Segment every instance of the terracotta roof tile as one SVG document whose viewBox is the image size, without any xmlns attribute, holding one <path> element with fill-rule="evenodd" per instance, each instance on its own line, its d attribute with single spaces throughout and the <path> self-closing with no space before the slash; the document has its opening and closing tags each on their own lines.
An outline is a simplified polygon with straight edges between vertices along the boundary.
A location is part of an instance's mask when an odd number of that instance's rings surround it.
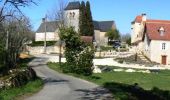
<svg viewBox="0 0 170 100">
<path fill-rule="evenodd" d="M 167 24 L 165 23 L 170 23 L 170 20 L 155 20 L 149 19 L 148 18 L 147 23 L 162 23 Z"/>
<path fill-rule="evenodd" d="M 140 23 L 142 22 L 142 16 L 138 16 L 135 18 L 135 22 Z"/>
<path fill-rule="evenodd" d="M 93 41 L 93 37 L 91 36 L 81 36 L 81 40 L 82 38 L 83 42 L 88 43 L 92 43 Z"/>
<path fill-rule="evenodd" d="M 170 40 L 170 21 L 162 20 L 147 20 L 145 26 L 146 24 L 146 34 L 148 35 L 149 39 L 154 40 Z M 162 26 L 163 27 L 165 32 L 163 36 L 160 35 L 159 30 Z"/>
</svg>

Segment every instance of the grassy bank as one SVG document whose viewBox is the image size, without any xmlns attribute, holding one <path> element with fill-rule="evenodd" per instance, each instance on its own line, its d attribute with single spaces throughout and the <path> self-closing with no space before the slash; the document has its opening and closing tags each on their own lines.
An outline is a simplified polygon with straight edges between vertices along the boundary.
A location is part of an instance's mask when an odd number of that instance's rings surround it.
<svg viewBox="0 0 170 100">
<path fill-rule="evenodd" d="M 23 96 L 30 95 L 37 92 L 41 89 L 42 89 L 43 85 L 43 81 L 41 79 L 37 79 L 34 81 L 32 81 L 28 83 L 24 86 L 16 88 L 12 88 L 5 90 L 0 91 L 0 100 L 17 100 Z"/>
<path fill-rule="evenodd" d="M 78 75 L 70 73 L 69 74 L 86 80 L 90 81 L 109 89 L 113 94 L 115 96 L 116 100 L 170 100 L 170 84 L 169 86 L 170 80 L 170 71 L 161 71 L 158 73 L 152 73 L 148 74 L 144 73 L 135 73 L 117 72 L 110 72 L 98 74 L 94 74 L 91 76 L 86 76 Z M 50 63 L 48 64 L 50 68 L 59 72 L 62 72 L 61 69 L 58 64 L 52 63 Z"/>
</svg>

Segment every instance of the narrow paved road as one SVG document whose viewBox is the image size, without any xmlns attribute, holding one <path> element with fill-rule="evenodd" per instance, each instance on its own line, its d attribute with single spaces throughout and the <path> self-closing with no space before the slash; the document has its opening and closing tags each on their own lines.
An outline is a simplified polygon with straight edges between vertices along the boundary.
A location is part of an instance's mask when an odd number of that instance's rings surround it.
<svg viewBox="0 0 170 100">
<path fill-rule="evenodd" d="M 38 93 L 34 95 L 31 97 L 24 99 L 27 100 L 113 100 L 113 99 L 110 93 L 105 89 L 95 84 L 70 76 L 59 73 L 56 72 L 48 68 L 46 64 L 48 59 L 48 56 L 46 55 L 39 55 L 41 56 L 37 56 L 37 58 L 32 61 L 29 65 L 33 67 L 39 77 L 40 77 L 44 80 L 45 84 L 44 88 Z"/>
</svg>

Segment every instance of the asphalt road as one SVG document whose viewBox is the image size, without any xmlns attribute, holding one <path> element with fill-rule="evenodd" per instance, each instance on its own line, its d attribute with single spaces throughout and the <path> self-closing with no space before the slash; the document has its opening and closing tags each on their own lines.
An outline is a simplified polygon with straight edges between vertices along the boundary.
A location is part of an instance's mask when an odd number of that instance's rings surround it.
<svg viewBox="0 0 170 100">
<path fill-rule="evenodd" d="M 48 68 L 46 64 L 49 56 L 45 55 L 39 55 L 38 57 L 31 62 L 30 63 L 29 65 L 32 66 L 35 71 L 36 71 L 37 75 L 43 79 L 45 83 L 45 85 L 41 91 L 34 95 L 30 97 L 25 99 L 26 100 L 113 100 L 113 99 L 110 93 L 105 89 L 97 85 L 87 81 L 83 80 L 70 76 L 59 73 L 56 72 Z"/>
</svg>

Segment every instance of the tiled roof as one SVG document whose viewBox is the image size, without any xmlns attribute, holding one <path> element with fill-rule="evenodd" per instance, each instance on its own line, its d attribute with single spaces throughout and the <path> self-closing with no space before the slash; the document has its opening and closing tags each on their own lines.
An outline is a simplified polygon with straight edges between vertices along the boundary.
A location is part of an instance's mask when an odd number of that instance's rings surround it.
<svg viewBox="0 0 170 100">
<path fill-rule="evenodd" d="M 147 23 L 165 23 L 163 24 L 167 23 L 170 23 L 170 20 L 155 20 L 149 19 L 148 18 Z"/>
<path fill-rule="evenodd" d="M 79 9 L 80 7 L 80 2 L 78 1 L 76 2 L 69 2 L 69 3 L 65 9 L 66 10 L 70 10 Z"/>
<path fill-rule="evenodd" d="M 82 38 L 83 42 L 88 43 L 92 43 L 93 41 L 93 37 L 91 36 L 81 36 L 81 40 Z"/>
<path fill-rule="evenodd" d="M 95 31 L 96 30 L 100 30 L 102 32 L 106 32 L 112 28 L 116 28 L 114 21 L 93 21 Z"/>
<path fill-rule="evenodd" d="M 147 20 L 145 24 L 146 25 L 145 28 L 146 34 L 148 35 L 149 39 L 154 40 L 170 40 L 170 21 L 162 20 Z M 162 27 L 163 27 L 165 32 L 164 31 L 164 35 L 162 35 L 164 36 L 160 35 L 159 29 Z"/>
<path fill-rule="evenodd" d="M 37 31 L 35 32 L 40 33 L 45 32 L 45 23 L 46 25 L 46 32 L 55 32 L 57 28 L 57 24 L 60 22 L 56 21 L 49 21 L 51 22 L 41 23 L 41 24 Z"/>
<path fill-rule="evenodd" d="M 140 23 L 142 22 L 142 16 L 138 15 L 140 16 L 138 16 L 135 18 L 135 22 Z"/>
</svg>

